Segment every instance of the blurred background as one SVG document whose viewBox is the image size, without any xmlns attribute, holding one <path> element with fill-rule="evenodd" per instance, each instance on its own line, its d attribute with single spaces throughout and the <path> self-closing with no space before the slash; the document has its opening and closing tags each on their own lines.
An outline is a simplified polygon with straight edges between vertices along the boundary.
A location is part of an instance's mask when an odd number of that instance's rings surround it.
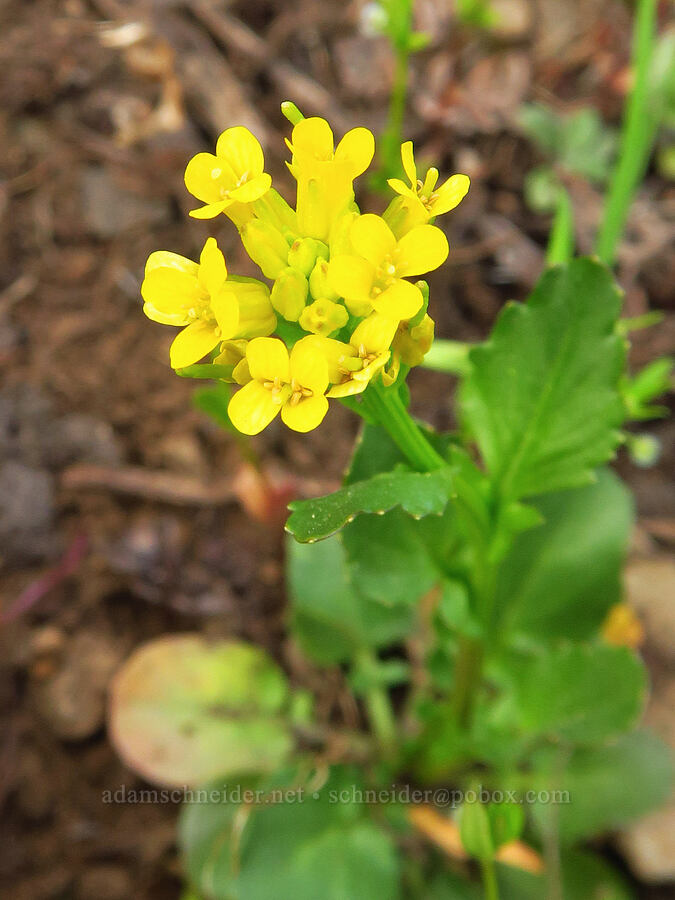
<svg viewBox="0 0 675 900">
<path fill-rule="evenodd" d="M 323 426 L 308 437 L 273 426 L 256 440 L 269 478 L 266 484 L 245 462 L 235 441 L 191 405 L 195 383 L 175 377 L 167 365 L 172 332 L 143 318 L 138 290 L 145 258 L 158 247 L 196 258 L 207 234 L 215 233 L 233 272 L 254 275 L 234 229 L 224 217 L 206 224 L 186 217 L 193 204 L 182 183 L 184 164 L 228 126 L 246 124 L 262 142 L 277 188 L 291 196 L 279 102 L 292 98 L 305 114 L 325 115 L 338 135 L 358 124 L 383 131 L 394 70 L 392 47 L 378 31 L 375 5 L 333 0 L 1 0 L 0 5 L 0 697 L 0 883 L 15 900 L 177 898 L 181 887 L 174 843 L 175 804 L 101 803 L 102 791 L 143 786 L 119 761 L 104 736 L 105 695 L 112 673 L 137 644 L 170 631 L 249 637 L 311 684 L 312 674 L 285 643 L 281 520 L 289 497 L 327 492 L 338 484 L 358 423 L 336 403 Z M 482 339 L 507 298 L 524 299 L 542 269 L 550 221 L 551 182 L 561 180 L 573 196 L 579 252 L 590 251 L 628 80 L 632 5 L 613 0 L 416 0 L 415 25 L 429 40 L 412 58 L 404 134 L 441 173 L 466 172 L 473 181 L 467 200 L 443 221 L 452 247 L 449 262 L 429 279 L 437 336 L 466 341 Z M 675 623 L 671 550 L 675 541 L 674 424 L 656 421 L 645 426 L 661 445 L 657 464 L 639 468 L 623 450 L 616 465 L 635 493 L 639 517 L 627 574 L 627 595 L 645 627 L 644 652 L 654 684 L 646 720 L 675 745 Z M 674 350 L 673 137 L 664 131 L 633 209 L 618 263 L 627 316 L 663 310 L 662 324 L 633 334 L 635 367 Z M 675 807 L 608 839 L 607 849 L 644 884 L 643 897 L 672 897 L 665 887 L 647 887 L 674 877 Z M 417 371 L 412 374 L 413 410 L 441 428 L 451 426 L 449 377 Z M 315 684 L 321 715 L 351 717 L 339 672 Z M 379 212 L 388 202 L 362 185 L 364 205 Z M 673 6 L 661 3 L 661 31 Z"/>
</svg>

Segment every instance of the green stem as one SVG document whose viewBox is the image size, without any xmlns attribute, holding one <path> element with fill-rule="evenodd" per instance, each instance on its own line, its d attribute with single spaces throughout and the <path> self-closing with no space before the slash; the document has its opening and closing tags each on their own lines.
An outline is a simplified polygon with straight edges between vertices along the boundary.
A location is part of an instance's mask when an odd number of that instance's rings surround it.
<svg viewBox="0 0 675 900">
<path fill-rule="evenodd" d="M 445 461 L 432 446 L 407 411 L 396 388 L 385 388 L 380 384 L 372 383 L 363 395 L 363 404 L 367 412 L 386 430 L 413 467 L 419 471 L 433 471 L 446 465 Z"/>
<path fill-rule="evenodd" d="M 377 740 L 385 756 L 390 756 L 396 748 L 397 736 L 396 721 L 388 694 L 385 689 L 377 685 L 371 685 L 364 693 L 364 700 L 370 723 Z M 355 659 L 355 665 L 363 676 L 368 680 L 369 674 L 374 673 L 376 666 L 376 659 L 372 651 L 368 648 L 362 648 Z"/>
<path fill-rule="evenodd" d="M 455 671 L 454 686 L 451 704 L 452 710 L 456 720 L 462 728 L 466 729 L 470 727 L 476 691 L 481 678 L 483 657 L 483 648 L 482 643 L 474 639 L 462 636 L 459 642 Z"/>
<path fill-rule="evenodd" d="M 499 894 L 494 863 L 492 858 L 481 859 L 481 869 L 485 896 L 485 900 L 499 900 Z"/>
<path fill-rule="evenodd" d="M 546 260 L 549 266 L 567 263 L 572 258 L 574 251 L 574 221 L 572 204 L 567 190 L 561 185 L 558 191 L 554 218 L 548 244 Z"/>
<path fill-rule="evenodd" d="M 635 24 L 632 62 L 634 75 L 634 81 L 626 104 L 621 136 L 619 157 L 613 175 L 596 246 L 597 255 L 610 267 L 615 262 L 617 246 L 623 232 L 633 194 L 646 168 L 652 144 L 656 135 L 657 117 L 649 113 L 649 69 L 654 46 L 657 0 L 638 0 Z"/>
<path fill-rule="evenodd" d="M 461 376 L 468 374 L 471 366 L 469 356 L 472 346 L 471 344 L 450 340 L 438 339 L 433 342 L 421 365 L 426 369 Z"/>
</svg>

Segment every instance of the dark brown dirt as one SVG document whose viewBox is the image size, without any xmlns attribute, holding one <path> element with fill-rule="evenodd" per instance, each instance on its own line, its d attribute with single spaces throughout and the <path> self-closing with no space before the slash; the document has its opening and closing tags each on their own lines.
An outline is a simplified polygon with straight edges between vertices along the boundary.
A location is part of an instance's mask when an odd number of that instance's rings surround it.
<svg viewBox="0 0 675 900">
<path fill-rule="evenodd" d="M 180 882 L 174 843 L 174 805 L 103 804 L 101 792 L 141 784 L 118 760 L 105 738 L 104 699 L 111 672 L 137 644 L 171 630 L 250 637 L 284 660 L 282 540 L 278 517 L 264 523 L 250 517 L 251 483 L 243 487 L 240 452 L 232 439 L 191 408 L 192 383 L 175 377 L 168 368 L 169 331 L 144 319 L 139 302 L 139 278 L 148 252 L 163 247 L 194 257 L 212 227 L 234 272 L 255 274 L 227 220 L 203 224 L 187 218 L 190 201 L 181 181 L 185 162 L 230 124 L 248 124 L 264 142 L 270 170 L 288 195 L 279 101 L 291 96 L 305 112 L 331 115 L 338 131 L 360 124 L 381 128 L 393 62 L 385 43 L 367 38 L 359 27 L 359 4 L 262 0 L 221 4 L 198 0 L 7 0 L 0 4 L 0 586 L 0 716 L 0 800 L 4 833 L 0 841 L 0 883 L 15 900 L 177 898 Z M 629 48 L 629 18 L 619 1 L 565 3 L 566 15 L 556 17 L 554 0 L 506 3 L 508 27 L 491 36 L 457 26 L 445 3 L 419 2 L 420 27 L 431 32 L 431 46 L 414 60 L 408 133 L 443 171 L 468 171 L 474 182 L 469 198 L 446 222 L 453 252 L 448 265 L 430 280 L 438 336 L 474 341 L 484 335 L 506 298 L 523 298 L 539 274 L 549 221 L 530 212 L 522 200 L 523 177 L 539 158 L 514 125 L 516 108 L 524 99 L 543 99 L 567 110 L 588 102 L 614 120 L 621 106 Z M 664 325 L 635 335 L 636 365 L 672 349 L 675 326 L 672 291 L 674 263 L 661 238 L 673 221 L 673 188 L 651 172 L 643 188 L 620 271 L 629 315 L 663 307 Z M 338 481 L 357 425 L 345 409 L 334 407 L 325 424 L 308 438 L 273 427 L 254 444 L 277 479 L 308 495 Z M 619 468 L 637 492 L 638 509 L 661 544 L 673 535 L 672 424 L 649 425 L 662 440 L 665 454 L 657 469 L 638 471 L 622 458 Z M 411 379 L 415 411 L 442 428 L 451 425 L 448 378 L 416 371 Z M 583 250 L 600 209 L 598 193 L 575 183 Z M 324 688 L 326 713 L 340 701 L 338 684 Z M 133 466 L 132 486 L 122 490 L 115 473 Z M 227 486 L 218 503 L 208 496 L 214 483 Z M 379 210 L 383 200 L 372 195 L 366 201 Z"/>
</svg>

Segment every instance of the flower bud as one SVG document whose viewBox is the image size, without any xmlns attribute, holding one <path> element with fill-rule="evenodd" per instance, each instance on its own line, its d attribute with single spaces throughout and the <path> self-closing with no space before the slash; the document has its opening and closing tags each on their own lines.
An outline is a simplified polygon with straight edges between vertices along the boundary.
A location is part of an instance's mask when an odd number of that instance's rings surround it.
<svg viewBox="0 0 675 900">
<path fill-rule="evenodd" d="M 349 315 L 345 307 L 326 298 L 322 298 L 315 301 L 303 309 L 298 322 L 304 330 L 309 332 L 327 337 L 347 324 Z"/>
<path fill-rule="evenodd" d="M 226 290 L 231 290 L 234 294 L 238 303 L 239 319 L 236 334 L 231 337 L 249 339 L 272 334 L 276 326 L 277 321 L 270 298 L 270 292 L 266 285 L 255 279 L 236 276 L 231 276 L 226 283 Z"/>
<path fill-rule="evenodd" d="M 305 276 L 309 276 L 319 258 L 327 261 L 329 252 L 327 245 L 320 241 L 310 238 L 298 238 L 293 243 L 288 255 L 288 264 L 293 267 L 301 271 Z"/>
<path fill-rule="evenodd" d="M 329 263 L 325 258 L 319 257 L 316 262 L 309 277 L 309 288 L 311 296 L 316 300 L 324 298 L 330 300 L 337 300 L 339 295 L 331 288 L 328 276 L 329 268 Z"/>
<path fill-rule="evenodd" d="M 305 306 L 308 292 L 308 281 L 301 271 L 292 267 L 286 267 L 278 276 L 272 289 L 271 296 L 271 301 L 274 308 L 281 316 L 290 321 L 297 321 Z"/>
<path fill-rule="evenodd" d="M 434 321 L 426 314 L 419 324 L 411 326 L 409 322 L 404 321 L 400 323 L 392 345 L 396 355 L 400 357 L 402 363 L 410 367 L 420 365 L 433 342 L 434 336 Z"/>
<path fill-rule="evenodd" d="M 295 211 L 275 189 L 271 188 L 261 197 L 251 204 L 258 218 L 266 222 L 274 227 L 285 236 L 291 235 L 295 236 L 298 232 L 297 216 Z"/>
<path fill-rule="evenodd" d="M 266 277 L 274 280 L 288 266 L 288 259 L 289 245 L 280 231 L 268 222 L 258 219 L 254 219 L 245 225 L 240 232 L 242 242 L 250 258 L 259 266 Z"/>
</svg>

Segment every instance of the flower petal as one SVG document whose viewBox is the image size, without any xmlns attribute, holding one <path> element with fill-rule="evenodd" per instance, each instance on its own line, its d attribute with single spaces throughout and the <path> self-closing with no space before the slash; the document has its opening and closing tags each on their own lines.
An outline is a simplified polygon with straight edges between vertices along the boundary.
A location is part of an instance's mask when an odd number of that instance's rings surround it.
<svg viewBox="0 0 675 900">
<path fill-rule="evenodd" d="M 173 252 L 159 250 L 150 254 L 146 263 L 145 270 L 146 275 L 154 269 L 161 268 L 172 268 L 190 275 L 196 276 L 198 272 L 198 263 Z"/>
<path fill-rule="evenodd" d="M 220 340 L 230 340 L 237 335 L 240 320 L 238 300 L 234 292 L 230 290 L 225 287 L 219 294 L 211 298 L 211 309 L 220 330 Z"/>
<path fill-rule="evenodd" d="M 170 348 L 170 359 L 172 368 L 177 369 L 191 365 L 199 361 L 217 345 L 220 339 L 216 332 L 216 323 L 203 320 L 199 320 L 190 324 L 177 335 Z"/>
<path fill-rule="evenodd" d="M 299 383 L 302 387 L 310 389 L 316 395 L 321 395 L 325 393 L 329 383 L 328 363 L 325 356 L 310 335 L 309 339 L 303 338 L 296 343 L 291 351 L 290 358 L 290 366 L 291 378 Z"/>
<path fill-rule="evenodd" d="M 212 203 L 194 210 L 189 211 L 189 215 L 193 218 L 203 220 L 214 218 L 222 212 L 235 205 L 235 201 L 230 198 L 214 203 Z"/>
<path fill-rule="evenodd" d="M 234 426 L 242 433 L 252 435 L 260 433 L 275 417 L 279 413 L 281 406 L 270 390 L 266 389 L 260 382 L 254 380 L 247 383 L 233 395 L 228 406 L 228 414 Z"/>
<path fill-rule="evenodd" d="M 214 203 L 223 199 L 221 191 L 234 188 L 238 179 L 226 161 L 208 153 L 198 153 L 188 162 L 185 172 L 184 178 L 186 186 L 189 192 L 198 199 L 206 203 Z"/>
<path fill-rule="evenodd" d="M 470 180 L 468 176 L 461 174 L 457 174 L 452 176 L 442 185 L 436 191 L 434 197 L 430 205 L 430 210 L 433 215 L 438 215 L 448 212 L 457 206 L 468 192 L 470 185 Z"/>
<path fill-rule="evenodd" d="M 372 300 L 373 306 L 378 313 L 397 322 L 401 320 L 411 318 L 418 312 L 423 302 L 422 292 L 412 283 L 399 279 L 395 279 L 394 283 L 382 293 Z"/>
<path fill-rule="evenodd" d="M 150 270 L 144 279 L 141 286 L 141 293 L 143 300 L 159 311 L 167 314 L 184 313 L 194 305 L 199 293 L 198 279 L 192 274 L 173 268 L 159 267 Z"/>
<path fill-rule="evenodd" d="M 369 302 L 370 294 L 374 278 L 374 268 L 368 261 L 357 256 L 347 255 L 340 255 L 330 260 L 328 273 L 329 283 L 331 287 L 339 296 L 359 301 Z"/>
<path fill-rule="evenodd" d="M 402 237 L 398 243 L 399 256 L 396 266 L 396 273 L 399 277 L 420 275 L 438 268 L 447 258 L 449 251 L 448 241 L 444 233 L 435 226 L 425 224 L 414 228 Z"/>
<path fill-rule="evenodd" d="M 208 293 L 212 297 L 218 294 L 227 279 L 227 270 L 224 257 L 217 245 L 215 238 L 210 237 L 206 241 L 200 255 L 199 276 L 199 283 Z"/>
<path fill-rule="evenodd" d="M 219 137 L 216 146 L 216 154 L 219 159 L 224 159 L 229 165 L 235 174 L 237 180 L 246 175 L 250 180 L 263 173 L 264 165 L 264 157 L 262 148 L 259 142 L 249 130 L 241 125 L 226 129 Z"/>
<path fill-rule="evenodd" d="M 353 246 L 359 255 L 365 258 L 374 266 L 378 266 L 387 255 L 392 254 L 396 246 L 396 240 L 391 230 L 384 220 L 378 215 L 368 213 L 358 217 L 352 226 L 350 237 Z"/>
<path fill-rule="evenodd" d="M 383 353 L 389 350 L 397 330 L 398 324 L 396 320 L 374 312 L 360 323 L 353 333 L 350 342 L 357 350 L 362 344 L 369 353 Z"/>
<path fill-rule="evenodd" d="M 288 427 L 295 431 L 305 433 L 314 429 L 321 423 L 328 410 L 328 401 L 323 395 L 317 396 L 304 399 L 294 405 L 288 402 L 283 405 L 281 412 L 281 418 Z"/>
<path fill-rule="evenodd" d="M 247 203 L 255 201 L 264 195 L 271 187 L 272 181 L 271 176 L 267 173 L 263 173 L 247 181 L 240 186 L 231 191 L 231 198 L 241 203 Z"/>
<path fill-rule="evenodd" d="M 247 347 L 247 357 L 252 378 L 262 381 L 273 381 L 278 378 L 285 383 L 290 382 L 290 368 L 288 351 L 285 344 L 279 338 L 259 337 L 250 341 Z"/>
<path fill-rule="evenodd" d="M 363 127 L 357 127 L 346 133 L 339 143 L 335 151 L 335 161 L 348 161 L 352 179 L 362 174 L 369 166 L 373 158 L 375 149 L 374 135 L 369 130 Z"/>
<path fill-rule="evenodd" d="M 178 312 L 174 313 L 165 313 L 155 308 L 151 303 L 145 302 L 143 307 L 143 311 L 146 316 L 153 321 L 163 324 L 177 326 L 184 326 L 190 323 L 190 319 L 187 313 Z"/>
<path fill-rule="evenodd" d="M 315 160 L 332 160 L 334 151 L 334 140 L 333 133 L 327 121 L 318 117 L 310 117 L 302 120 L 293 127 L 291 140 L 293 155 L 301 161 L 303 157 Z"/>
<path fill-rule="evenodd" d="M 416 192 L 409 186 L 404 183 L 401 179 L 393 178 L 388 179 L 388 185 L 399 195 L 411 198 L 417 198 Z"/>
<path fill-rule="evenodd" d="M 415 189 L 417 180 L 417 173 L 414 159 L 413 142 L 408 140 L 401 145 L 401 156 L 403 167 L 413 189 Z"/>
</svg>

